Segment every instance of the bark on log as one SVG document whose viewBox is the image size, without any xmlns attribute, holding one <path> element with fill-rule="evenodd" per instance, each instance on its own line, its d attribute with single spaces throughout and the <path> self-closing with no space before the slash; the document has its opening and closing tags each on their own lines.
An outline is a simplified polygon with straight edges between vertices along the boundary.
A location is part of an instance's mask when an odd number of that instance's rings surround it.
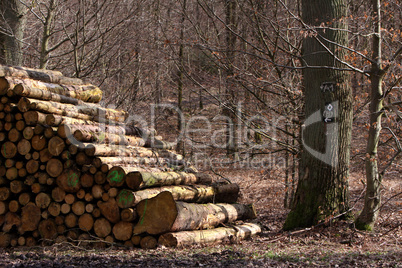
<svg viewBox="0 0 402 268">
<path fill-rule="evenodd" d="M 140 234 L 146 232 L 149 234 L 161 234 L 170 231 L 178 231 L 204 229 L 216 227 L 217 225 L 243 219 L 251 219 L 256 217 L 255 209 L 252 205 L 234 204 L 197 204 L 174 201 L 172 194 L 168 192 L 163 192 L 153 198 L 144 200 L 139 203 L 136 208 L 137 212 L 140 217 L 139 221 L 134 228 L 134 234 Z"/>
<path fill-rule="evenodd" d="M 81 79 L 65 77 L 61 72 L 56 71 L 39 69 L 35 69 L 17 66 L 11 67 L 13 66 L 8 66 L 0 65 L 0 76 L 10 76 L 22 78 L 28 78 L 45 82 L 51 83 L 71 85 L 81 85 L 85 84 Z"/>
<path fill-rule="evenodd" d="M 124 189 L 120 191 L 119 195 L 117 197 L 117 202 L 120 208 L 126 208 L 133 207 L 143 200 L 152 198 L 165 191 L 171 193 L 173 200 L 197 203 L 203 203 L 217 201 L 215 202 L 233 203 L 237 201 L 239 194 L 239 186 L 236 184 L 227 184 L 229 185 L 215 186 L 196 185 L 168 186 L 155 188 L 151 188 L 139 191 L 132 191 Z"/>
<path fill-rule="evenodd" d="M 46 117 L 47 115 L 43 113 L 36 111 L 33 110 L 25 112 L 23 114 L 26 125 L 30 126 L 34 126 L 37 124 L 41 124 L 46 125 Z"/>
<path fill-rule="evenodd" d="M 173 185 L 180 185 L 197 184 L 195 183 L 204 184 L 209 184 L 213 181 L 211 177 L 203 176 L 198 176 L 194 174 L 182 172 L 164 172 L 156 173 L 140 172 L 136 172 L 132 175 L 131 179 L 138 181 L 136 184 L 138 184 L 138 189 L 142 189 L 151 187 Z"/>
<path fill-rule="evenodd" d="M 39 81 L 30 79 L 8 78 L 8 82 L 15 85 L 13 91 L 15 95 L 24 96 L 35 98 L 39 98 L 47 100 L 52 98 L 56 101 L 62 101 L 68 98 L 59 97 L 62 96 L 78 99 L 87 102 L 97 103 L 101 100 L 102 96 L 102 92 L 99 88 L 95 86 L 90 84 L 82 85 L 63 85 Z M 53 95 L 49 93 L 53 93 Z"/>
<path fill-rule="evenodd" d="M 81 103 L 80 105 L 76 105 L 57 102 L 51 101 L 46 101 L 23 97 L 22 97 L 17 104 L 18 108 L 21 112 L 26 112 L 29 110 L 36 110 L 41 112 L 54 114 L 67 116 L 79 119 L 86 120 L 96 121 L 96 118 L 103 118 L 114 121 L 119 122 L 125 122 L 128 116 L 127 112 L 122 110 L 118 110 L 106 108 L 97 105 L 93 105 L 85 103 Z"/>
<path fill-rule="evenodd" d="M 261 228 L 257 225 L 252 223 L 245 223 L 245 224 L 229 227 L 221 227 L 213 229 L 207 230 L 185 231 L 164 234 L 159 237 L 158 242 L 161 245 L 169 247 L 181 247 L 193 245 L 195 244 L 200 245 L 225 242 L 225 241 L 236 242 L 242 240 L 247 239 L 261 232 Z"/>
</svg>

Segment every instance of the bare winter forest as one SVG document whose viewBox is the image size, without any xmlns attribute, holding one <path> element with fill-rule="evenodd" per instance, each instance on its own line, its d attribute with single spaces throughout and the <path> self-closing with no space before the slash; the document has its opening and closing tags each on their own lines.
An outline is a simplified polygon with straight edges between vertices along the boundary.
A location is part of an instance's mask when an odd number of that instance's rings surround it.
<svg viewBox="0 0 402 268">
<path fill-rule="evenodd" d="M 196 267 L 200 266 L 301 267 L 401 267 L 402 217 L 402 2 L 398 0 L 349 1 L 345 0 L 268 0 L 117 0 L 0 0 L 0 64 L 61 71 L 67 77 L 79 78 L 99 87 L 103 93 L 101 106 L 128 111 L 128 121 L 138 126 L 155 130 L 200 171 L 210 174 L 218 180 L 228 180 L 240 186 L 241 203 L 255 203 L 262 233 L 247 242 L 200 245 L 178 250 L 160 247 L 152 251 L 134 250 L 112 246 L 104 249 L 82 248 L 65 243 L 47 247 L 0 249 L 0 266 L 13 267 L 88 267 L 97 266 Z M 307 207 L 316 206 L 310 220 L 297 221 L 310 213 Z M 339 146 L 333 151 L 326 138 Z M 312 117 L 318 110 L 318 119 Z"/>
</svg>

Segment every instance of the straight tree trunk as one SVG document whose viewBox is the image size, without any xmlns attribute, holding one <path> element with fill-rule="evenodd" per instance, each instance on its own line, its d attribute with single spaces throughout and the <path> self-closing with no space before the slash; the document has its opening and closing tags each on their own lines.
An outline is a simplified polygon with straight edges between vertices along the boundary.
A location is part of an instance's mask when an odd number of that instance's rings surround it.
<svg viewBox="0 0 402 268">
<path fill-rule="evenodd" d="M 304 146 L 301 157 L 299 179 L 292 210 L 288 215 L 284 226 L 286 230 L 298 227 L 308 227 L 329 219 L 335 215 L 345 213 L 349 210 L 348 200 L 349 150 L 351 139 L 352 109 L 352 96 L 349 84 L 349 78 L 347 72 L 338 69 L 345 68 L 337 59 L 344 59 L 346 52 L 339 47 L 348 45 L 346 20 L 348 8 L 346 0 L 328 0 L 324 1 L 312 0 L 302 0 L 303 21 L 312 28 L 306 30 L 306 37 L 303 42 L 303 64 L 305 68 L 303 72 L 303 83 L 305 98 L 305 114 L 306 118 L 302 132 L 302 141 Z M 332 22 L 330 27 L 323 29 L 319 26 L 328 22 Z"/>
<path fill-rule="evenodd" d="M 381 130 L 381 120 L 383 113 L 383 93 L 382 84 L 385 73 L 382 67 L 381 52 L 381 0 L 371 0 L 373 11 L 372 10 L 375 33 L 372 38 L 373 60 L 370 73 L 371 89 L 370 96 L 371 100 L 369 109 L 370 113 L 370 121 L 368 141 L 366 151 L 367 155 L 366 160 L 366 176 L 367 186 L 365 196 L 364 207 L 356 221 L 356 227 L 359 229 L 372 231 L 377 220 L 381 203 L 381 195 L 380 190 L 381 188 L 382 176 L 379 172 L 378 167 L 378 155 L 377 153 L 379 138 Z"/>
<path fill-rule="evenodd" d="M 22 44 L 26 22 L 26 13 L 27 11 L 23 3 L 17 0 L 3 0 L 0 4 L 0 11 L 2 15 L 0 22 L 0 26 L 1 25 L 5 27 L 1 27 L 7 32 L 0 31 L 0 64 L 15 65 L 22 65 L 23 59 L 22 49 Z"/>
</svg>

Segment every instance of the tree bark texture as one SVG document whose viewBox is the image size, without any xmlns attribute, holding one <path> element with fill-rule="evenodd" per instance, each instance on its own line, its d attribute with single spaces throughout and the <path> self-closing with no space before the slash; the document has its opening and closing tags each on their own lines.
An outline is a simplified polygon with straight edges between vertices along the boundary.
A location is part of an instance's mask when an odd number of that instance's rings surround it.
<svg viewBox="0 0 402 268">
<path fill-rule="evenodd" d="M 292 210 L 289 214 L 284 225 L 284 229 L 290 229 L 314 225 L 335 215 L 347 212 L 349 208 L 348 201 L 348 185 L 352 114 L 352 94 L 349 84 L 348 74 L 340 69 L 346 67 L 339 61 L 344 59 L 346 52 L 339 46 L 347 46 L 347 28 L 345 24 L 348 8 L 345 0 L 328 0 L 324 1 L 310 0 L 303 0 L 302 5 L 303 21 L 309 26 L 305 31 L 306 36 L 303 42 L 303 84 L 305 96 L 305 120 L 302 132 L 303 149 L 300 164 L 299 180 Z M 332 22 L 330 27 L 323 29 L 317 26 Z"/>
</svg>

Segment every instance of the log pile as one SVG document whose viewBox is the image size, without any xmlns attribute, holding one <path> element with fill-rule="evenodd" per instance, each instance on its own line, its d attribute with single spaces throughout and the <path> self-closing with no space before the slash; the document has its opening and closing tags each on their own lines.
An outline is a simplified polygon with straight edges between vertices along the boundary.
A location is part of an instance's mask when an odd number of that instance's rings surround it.
<svg viewBox="0 0 402 268">
<path fill-rule="evenodd" d="M 247 238 L 261 231 L 257 225 L 249 223 L 229 227 L 240 220 L 252 219 L 257 216 L 252 205 L 236 204 L 239 194 L 239 187 L 235 184 L 216 183 L 209 175 L 200 173 L 172 149 L 172 145 L 156 135 L 155 130 L 138 127 L 129 122 L 129 115 L 125 111 L 101 107 L 99 103 L 102 97 L 102 90 L 79 79 L 65 77 L 59 72 L 0 65 L 0 247 L 19 246 L 31 246 L 69 241 L 82 245 L 104 246 L 115 243 L 145 248 L 154 248 L 158 245 L 173 246 L 183 246 L 196 243 L 222 242 Z"/>
</svg>

